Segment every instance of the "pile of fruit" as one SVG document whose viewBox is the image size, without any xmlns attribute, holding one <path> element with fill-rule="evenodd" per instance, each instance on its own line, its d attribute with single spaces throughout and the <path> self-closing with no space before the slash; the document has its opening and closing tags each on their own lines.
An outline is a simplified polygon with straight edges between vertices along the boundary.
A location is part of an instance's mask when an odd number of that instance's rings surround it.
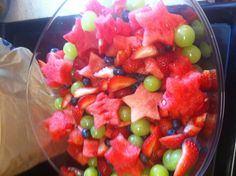
<svg viewBox="0 0 236 176">
<path fill-rule="evenodd" d="M 194 45 L 199 33 L 204 32 L 203 25 L 199 28 L 201 24 L 196 15 L 190 21 L 179 14 L 170 13 L 162 1 L 150 6 L 145 4 L 145 0 L 124 0 L 104 1 L 100 3 L 96 0 L 89 0 L 85 10 L 77 19 L 72 30 L 63 36 L 66 42 L 62 50 L 53 48 L 47 56 L 46 62 L 38 61 L 48 86 L 58 91 L 58 96 L 55 100 L 56 111 L 44 123 L 53 140 L 57 141 L 67 138 L 68 144 L 67 150 L 71 157 L 81 165 L 88 166 L 84 173 L 85 176 L 141 176 L 168 176 L 170 172 L 175 176 L 182 176 L 189 172 L 197 161 L 200 150 L 197 138 L 204 126 L 208 113 L 209 97 L 207 92 L 217 90 L 217 78 L 215 70 L 201 70 L 196 64 L 201 58 L 210 56 L 210 48 L 205 42 L 199 47 Z M 62 174 L 67 175 L 76 175 L 73 169 L 62 168 Z"/>
</svg>

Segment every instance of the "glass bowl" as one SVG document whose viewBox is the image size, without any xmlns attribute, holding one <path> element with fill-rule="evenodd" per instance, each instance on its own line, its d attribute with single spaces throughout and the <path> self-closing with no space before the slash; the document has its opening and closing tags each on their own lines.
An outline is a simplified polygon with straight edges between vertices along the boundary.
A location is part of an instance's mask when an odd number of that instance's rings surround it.
<svg viewBox="0 0 236 176">
<path fill-rule="evenodd" d="M 58 94 L 58 90 L 47 87 L 43 76 L 37 63 L 42 64 L 42 61 L 46 62 L 47 54 L 50 52 L 51 48 L 57 48 L 62 49 L 66 41 L 62 37 L 72 30 L 76 18 L 80 18 L 83 11 L 84 11 L 86 1 L 68 0 L 61 5 L 44 30 L 39 40 L 34 53 L 29 70 L 27 90 L 27 97 L 29 118 L 31 122 L 34 133 L 42 150 L 49 161 L 56 171 L 60 172 L 60 168 L 63 166 L 75 168 L 82 170 L 85 169 L 67 154 L 66 149 L 67 144 L 66 139 L 57 142 L 53 141 L 47 131 L 44 127 L 43 122 L 46 118 L 50 116 L 55 109 L 54 106 L 54 101 Z M 197 137 L 201 144 L 201 149 L 199 158 L 191 172 L 191 175 L 203 175 L 208 167 L 215 153 L 219 139 L 223 121 L 224 103 L 224 88 L 223 69 L 218 46 L 213 32 L 209 22 L 203 11 L 197 1 L 193 0 L 178 0 L 174 1 L 170 0 L 164 0 L 165 5 L 167 5 L 169 12 L 182 15 L 190 24 L 193 19 L 198 19 L 203 27 L 203 33 L 199 32 L 194 45 L 200 46 L 204 41 L 209 47 L 212 53 L 207 58 L 203 58 L 196 64 L 203 69 L 216 69 L 218 86 L 217 90 L 208 92 L 209 100 L 210 104 L 207 117 L 204 128 Z M 195 23 L 195 27 L 198 28 L 199 23 Z M 150 1 L 151 3 L 155 1 Z"/>
</svg>

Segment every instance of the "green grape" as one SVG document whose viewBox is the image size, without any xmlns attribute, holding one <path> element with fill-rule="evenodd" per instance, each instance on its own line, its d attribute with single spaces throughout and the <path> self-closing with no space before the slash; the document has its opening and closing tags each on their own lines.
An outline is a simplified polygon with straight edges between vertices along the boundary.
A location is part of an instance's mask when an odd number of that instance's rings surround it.
<svg viewBox="0 0 236 176">
<path fill-rule="evenodd" d="M 64 56 L 65 59 L 73 61 L 77 56 L 78 54 L 77 49 L 75 45 L 69 42 L 68 42 L 64 44 L 63 50 L 65 54 L 65 58 Z"/>
<path fill-rule="evenodd" d="M 201 42 L 201 44 L 199 46 L 201 52 L 203 57 L 206 58 L 210 57 L 212 52 L 212 50 L 211 46 L 208 46 L 210 45 L 206 42 Z"/>
<path fill-rule="evenodd" d="M 96 13 L 92 11 L 86 11 L 83 15 L 82 19 L 81 20 L 81 25 L 83 30 L 86 31 L 91 32 L 95 30 L 96 29 L 95 22 L 95 21 L 97 17 Z"/>
<path fill-rule="evenodd" d="M 198 20 L 196 20 L 192 22 L 191 25 L 193 29 L 195 32 L 196 38 L 200 38 L 204 36 L 205 32 L 205 29 L 203 23 Z"/>
<path fill-rule="evenodd" d="M 179 160 L 182 154 L 182 150 L 180 149 L 176 150 L 170 150 L 166 151 L 164 155 L 163 156 L 163 163 L 166 168 L 170 171 L 174 171 L 175 170 Z"/>
<path fill-rule="evenodd" d="M 160 80 L 154 76 L 150 75 L 152 76 L 147 76 L 144 80 L 144 85 L 145 89 L 146 89 L 151 92 L 154 92 L 160 89 L 161 85 L 161 80 Z"/>
<path fill-rule="evenodd" d="M 91 158 L 90 158 L 88 162 L 88 165 L 91 167 L 97 167 L 97 158 L 95 157 Z"/>
<path fill-rule="evenodd" d="M 89 167 L 85 170 L 84 175 L 85 176 L 98 176 L 98 171 L 93 167 Z"/>
<path fill-rule="evenodd" d="M 110 176 L 119 176 L 117 174 L 113 172 Z"/>
<path fill-rule="evenodd" d="M 149 121 L 145 119 L 140 119 L 142 120 L 139 120 L 131 124 L 131 130 L 135 135 L 140 136 L 145 136 L 149 134 L 150 132 L 150 123 Z"/>
<path fill-rule="evenodd" d="M 106 7 L 111 8 L 113 5 L 114 0 L 99 0 L 100 4 L 101 4 Z"/>
<path fill-rule="evenodd" d="M 104 126 L 99 128 L 100 129 L 95 129 L 94 125 L 90 130 L 91 134 L 93 138 L 98 139 L 102 138 L 105 134 L 105 127 Z"/>
<path fill-rule="evenodd" d="M 143 140 L 140 136 L 134 135 L 130 135 L 128 139 L 129 142 L 134 145 L 139 147 L 140 148 L 141 148 L 143 144 Z"/>
<path fill-rule="evenodd" d="M 126 2 L 126 6 L 127 10 L 131 11 L 142 7 L 145 5 L 145 0 L 134 0 L 136 1 L 132 0 L 127 0 Z"/>
<path fill-rule="evenodd" d="M 169 176 L 169 172 L 168 171 L 163 165 L 157 164 L 155 165 L 151 168 L 149 176 Z"/>
<path fill-rule="evenodd" d="M 201 56 L 201 52 L 199 48 L 194 45 L 191 46 L 187 47 L 186 46 L 183 50 L 183 54 L 189 58 L 192 64 L 195 64 L 196 63 L 200 60 Z"/>
<path fill-rule="evenodd" d="M 131 119 L 131 111 L 130 107 L 123 105 L 125 106 L 121 106 L 119 110 L 119 116 L 122 121 L 127 122 L 125 121 L 130 121 Z"/>
<path fill-rule="evenodd" d="M 89 115 L 86 115 L 82 117 L 80 121 L 80 126 L 83 128 L 87 129 L 91 129 L 93 127 L 94 123 L 94 118 L 93 117 Z"/>
<path fill-rule="evenodd" d="M 195 40 L 195 33 L 191 26 L 187 25 L 183 25 L 179 27 L 178 27 L 175 33 L 175 41 L 176 45 L 180 47 L 184 47 L 191 46 Z"/>
<path fill-rule="evenodd" d="M 57 110 L 61 110 L 62 108 L 62 103 L 63 99 L 60 97 L 58 98 L 56 98 L 54 102 L 54 106 Z"/>
<path fill-rule="evenodd" d="M 142 173 L 141 176 L 149 176 L 150 170 L 150 168 L 145 168 Z"/>
<path fill-rule="evenodd" d="M 85 86 L 83 84 L 83 83 L 79 81 L 75 82 L 74 82 L 71 87 L 71 92 L 73 96 L 75 92 L 75 91 L 80 88 Z"/>
</svg>

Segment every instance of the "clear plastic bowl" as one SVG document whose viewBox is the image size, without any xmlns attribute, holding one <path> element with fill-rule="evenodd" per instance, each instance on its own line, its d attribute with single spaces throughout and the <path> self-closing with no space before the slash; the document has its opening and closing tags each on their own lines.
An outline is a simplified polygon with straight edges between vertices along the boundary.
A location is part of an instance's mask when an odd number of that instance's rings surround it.
<svg viewBox="0 0 236 176">
<path fill-rule="evenodd" d="M 53 111 L 53 101 L 56 95 L 55 91 L 45 86 L 45 82 L 36 61 L 44 59 L 51 48 L 58 48 L 62 49 L 65 42 L 62 36 L 70 31 L 74 25 L 75 19 L 82 12 L 86 1 L 70 0 L 66 0 L 61 6 L 52 18 L 44 30 L 36 47 L 29 71 L 27 95 L 29 116 L 32 126 L 34 132 L 40 146 L 45 155 L 53 167 L 59 172 L 61 166 L 73 166 L 82 170 L 85 169 L 75 162 L 66 152 L 66 141 L 54 142 L 51 139 L 48 133 L 43 126 L 43 120 L 51 115 Z M 208 167 L 215 153 L 219 139 L 223 121 L 224 105 L 224 86 L 223 69 L 218 46 L 214 34 L 207 18 L 197 1 L 193 0 L 178 0 L 174 1 L 170 0 L 164 0 L 164 3 L 168 6 L 168 10 L 177 14 L 181 14 L 184 18 L 188 19 L 192 16 L 197 16 L 203 24 L 205 28 L 205 35 L 200 40 L 196 42 L 197 46 L 202 39 L 209 44 L 212 49 L 212 55 L 208 58 L 202 59 L 198 64 L 204 69 L 216 69 L 218 82 L 218 91 L 208 92 L 211 98 L 210 102 L 212 109 L 207 118 L 206 125 L 211 126 L 211 130 L 204 129 L 198 137 L 202 144 L 204 149 L 201 151 L 199 159 L 192 171 L 192 175 L 203 175 Z"/>
</svg>

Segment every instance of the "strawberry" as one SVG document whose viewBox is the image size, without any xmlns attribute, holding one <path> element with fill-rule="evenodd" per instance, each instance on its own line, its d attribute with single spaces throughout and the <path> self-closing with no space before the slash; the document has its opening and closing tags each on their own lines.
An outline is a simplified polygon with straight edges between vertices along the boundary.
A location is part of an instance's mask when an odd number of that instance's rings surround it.
<svg viewBox="0 0 236 176">
<path fill-rule="evenodd" d="M 105 67 L 95 73 L 94 74 L 95 77 L 98 78 L 110 78 L 114 76 L 113 72 L 113 68 L 111 67 Z"/>
<path fill-rule="evenodd" d="M 72 95 L 71 94 L 67 94 L 63 99 L 62 103 L 62 107 L 63 109 L 66 108 L 69 104 L 72 97 Z"/>
<path fill-rule="evenodd" d="M 131 87 L 127 87 L 127 88 L 122 89 L 112 93 L 112 97 L 117 98 L 122 98 L 123 97 L 131 94 L 134 93 L 134 92 Z"/>
<path fill-rule="evenodd" d="M 128 53 L 131 53 L 126 50 L 120 50 L 120 52 L 119 50 L 115 59 L 115 65 L 118 66 L 122 65 L 123 64 L 125 60 L 129 58 L 130 54 Z"/>
<path fill-rule="evenodd" d="M 75 99 L 76 98 L 79 98 L 83 96 L 93 94 L 98 92 L 98 88 L 90 87 L 83 87 L 78 89 L 77 89 L 74 94 Z"/>
<path fill-rule="evenodd" d="M 75 129 L 71 132 L 69 136 L 68 143 L 77 145 L 78 146 L 82 145 L 84 141 L 84 139 L 81 132 L 81 129 L 75 128 L 77 129 Z"/>
<path fill-rule="evenodd" d="M 158 55 L 158 51 L 154 45 L 151 45 L 147 46 L 143 46 L 139 48 L 132 54 L 131 58 L 135 60 L 137 59 L 141 59 L 149 57 L 153 57 L 157 55 Z"/>
<path fill-rule="evenodd" d="M 100 91 L 106 91 L 108 88 L 108 82 L 110 82 L 106 79 L 104 79 L 100 81 L 99 86 Z"/>
<path fill-rule="evenodd" d="M 100 141 L 89 139 L 85 139 L 83 145 L 83 155 L 86 157 L 96 157 L 98 152 L 99 142 Z"/>
<path fill-rule="evenodd" d="M 122 65 L 125 72 L 130 73 L 135 72 L 140 68 L 144 67 L 143 60 L 139 60 L 127 59 Z"/>
<path fill-rule="evenodd" d="M 161 118 L 160 122 L 159 120 L 160 127 L 162 134 L 162 135 L 166 135 L 168 130 L 170 130 L 172 127 L 172 123 L 170 119 L 166 118 Z"/>
<path fill-rule="evenodd" d="M 201 90 L 206 91 L 217 90 L 217 76 L 215 68 L 214 70 L 204 70 L 201 75 L 200 82 L 200 86 Z"/>
<path fill-rule="evenodd" d="M 115 77 L 111 78 L 108 84 L 108 91 L 110 92 L 114 92 L 119 90 L 130 86 L 136 82 L 136 79 L 130 77 L 122 76 L 113 76 Z"/>
<path fill-rule="evenodd" d="M 85 109 L 91 104 L 95 102 L 96 98 L 96 96 L 94 95 L 88 95 L 81 97 L 78 102 L 78 106 L 79 108 L 84 110 Z"/>
<path fill-rule="evenodd" d="M 112 170 L 109 166 L 104 157 L 98 157 L 97 164 L 98 162 L 98 169 L 101 175 L 104 176 L 110 176 L 112 172 Z"/>
<path fill-rule="evenodd" d="M 172 63 L 173 59 L 171 55 L 169 54 L 170 55 L 165 54 L 167 55 L 158 56 L 156 60 L 158 66 L 162 73 L 167 77 L 170 73 L 169 64 Z"/>
<path fill-rule="evenodd" d="M 160 138 L 159 140 L 161 144 L 165 146 L 166 148 L 175 149 L 179 148 L 183 142 L 186 137 L 186 135 L 184 134 L 177 134 L 175 135 L 165 136 Z"/>
<path fill-rule="evenodd" d="M 108 149 L 109 148 L 105 145 L 104 140 L 105 139 L 101 139 L 99 142 L 98 150 L 97 155 L 100 156 L 104 156 L 105 153 Z"/>
<path fill-rule="evenodd" d="M 174 176 L 182 176 L 195 164 L 198 159 L 199 154 L 199 150 L 197 146 L 192 140 L 188 139 L 186 139 L 183 144 L 182 147 L 182 154 L 180 159 L 177 165 L 176 169 L 174 173 Z"/>
</svg>

